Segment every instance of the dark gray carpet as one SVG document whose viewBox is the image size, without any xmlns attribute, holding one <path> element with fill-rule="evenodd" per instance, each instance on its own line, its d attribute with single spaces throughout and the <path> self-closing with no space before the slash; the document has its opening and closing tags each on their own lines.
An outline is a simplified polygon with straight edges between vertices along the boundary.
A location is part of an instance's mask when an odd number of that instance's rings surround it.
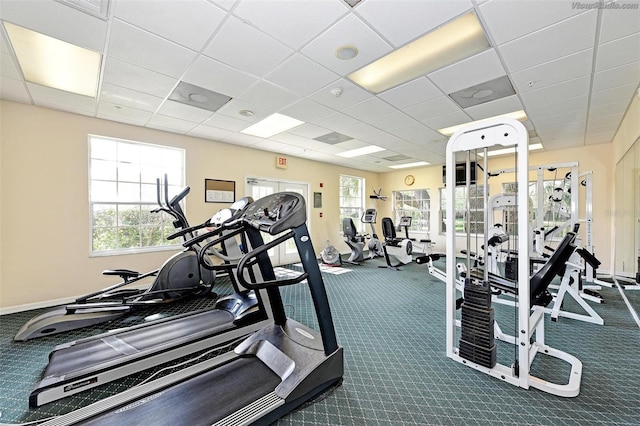
<svg viewBox="0 0 640 426">
<path fill-rule="evenodd" d="M 339 342 L 345 349 L 345 375 L 343 384 L 325 398 L 292 413 L 277 423 L 284 425 L 574 425 L 640 425 L 640 408 L 637 399 L 640 357 L 640 331 L 634 323 L 616 289 L 602 289 L 606 303 L 594 307 L 605 320 L 604 327 L 562 318 L 556 324 L 547 320 L 546 339 L 548 344 L 578 357 L 583 363 L 582 391 L 577 398 L 559 398 L 534 389 L 524 390 L 492 378 L 448 359 L 445 354 L 445 285 L 427 274 L 426 267 L 414 264 L 405 266 L 399 271 L 378 268 L 384 261 L 376 258 L 359 266 L 346 266 L 352 271 L 341 275 L 323 274 L 331 304 Z M 146 372 L 37 409 L 28 409 L 28 394 L 45 366 L 48 352 L 54 345 L 122 325 L 113 323 L 101 328 L 73 332 L 22 343 L 13 342 L 12 337 L 22 323 L 36 313 L 28 312 L 0 317 L 0 400 L 1 422 L 14 423 L 31 421 L 66 412 L 134 385 L 152 372 Z M 283 300 L 291 317 L 312 327 L 317 323 L 306 289 L 302 284 L 283 288 Z M 567 374 L 565 364 L 540 355 L 532 367 L 534 371 L 544 377 L 560 380 Z M 496 318 L 505 332 L 513 329 L 513 314 L 508 307 L 496 306 Z M 200 300 L 173 307 L 169 315 L 206 306 L 210 301 Z M 501 343 L 498 348 L 500 363 L 510 364 L 513 359 L 513 347 Z M 145 316 L 126 320 L 130 323 L 144 320 Z"/>
</svg>

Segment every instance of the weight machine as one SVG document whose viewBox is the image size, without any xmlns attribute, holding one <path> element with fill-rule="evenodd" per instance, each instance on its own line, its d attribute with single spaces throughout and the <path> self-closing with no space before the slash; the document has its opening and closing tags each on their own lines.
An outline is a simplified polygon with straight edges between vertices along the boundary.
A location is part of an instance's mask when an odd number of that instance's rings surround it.
<svg viewBox="0 0 640 426">
<path fill-rule="evenodd" d="M 575 249 L 573 242 L 576 234 L 569 232 L 548 262 L 533 276 L 529 277 L 529 232 L 518 232 L 517 249 L 519 256 L 515 280 L 511 281 L 489 273 L 488 269 L 471 271 L 471 258 L 467 254 L 467 268 L 469 272 L 464 279 L 464 301 L 461 305 L 461 318 L 457 316 L 458 299 L 457 292 L 456 255 L 459 251 L 456 232 L 448 232 L 446 238 L 446 352 L 448 357 L 467 366 L 517 386 L 527 389 L 533 387 L 558 396 L 571 397 L 579 394 L 582 371 L 582 363 L 576 357 L 547 345 L 544 340 L 544 312 L 539 308 L 551 302 L 551 295 L 546 291 L 550 281 L 564 269 L 565 264 Z M 487 154 L 491 147 L 513 147 L 516 155 L 517 194 L 517 230 L 529 230 L 528 205 L 529 201 L 528 190 L 528 131 L 520 122 L 512 119 L 490 119 L 482 122 L 469 124 L 456 132 L 448 142 L 446 152 L 446 188 L 448 200 L 455 200 L 455 183 L 456 155 L 465 155 L 467 194 L 471 188 L 471 173 L 470 168 L 472 152 L 482 153 L 484 164 L 483 170 L 487 170 Z M 516 346 L 517 356 L 511 367 L 497 362 L 493 331 L 494 325 L 491 292 L 495 288 L 512 293 L 517 299 L 517 332 L 513 339 Z M 567 362 L 571 367 L 568 383 L 564 384 L 553 383 L 531 374 L 531 366 L 539 352 Z M 456 209 L 454 202 L 447 204 L 446 227 L 450 230 L 455 229 Z M 465 239 L 467 253 L 471 248 L 470 220 L 468 214 Z M 486 247 L 488 241 L 488 230 L 486 226 L 482 240 Z M 485 209 L 484 224 L 489 223 L 489 209 Z M 483 172 L 485 189 L 488 184 L 488 174 Z M 470 202 L 467 197 L 467 211 Z"/>
</svg>

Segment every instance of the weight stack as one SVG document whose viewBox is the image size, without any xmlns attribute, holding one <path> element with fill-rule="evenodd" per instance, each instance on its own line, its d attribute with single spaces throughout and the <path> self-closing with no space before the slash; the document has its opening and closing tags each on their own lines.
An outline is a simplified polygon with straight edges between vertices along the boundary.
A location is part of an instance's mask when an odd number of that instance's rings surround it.
<svg viewBox="0 0 640 426">
<path fill-rule="evenodd" d="M 494 339 L 494 311 L 491 305 L 491 291 L 488 283 L 473 281 L 469 279 L 465 280 L 464 301 L 461 307 L 461 337 L 459 347 L 459 354 L 463 358 L 488 368 L 493 368 L 496 363 L 496 347 Z"/>
</svg>

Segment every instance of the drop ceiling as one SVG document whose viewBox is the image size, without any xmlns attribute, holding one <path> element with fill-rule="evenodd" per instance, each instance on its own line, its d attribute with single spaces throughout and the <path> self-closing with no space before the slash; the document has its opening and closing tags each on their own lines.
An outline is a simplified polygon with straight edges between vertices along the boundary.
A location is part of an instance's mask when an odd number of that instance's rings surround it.
<svg viewBox="0 0 640 426">
<path fill-rule="evenodd" d="M 619 1 L 607 8 L 588 8 L 593 2 L 558 1 L 466 0 L 234 0 L 146 1 L 116 0 L 0 1 L 0 19 L 103 54 L 98 93 L 95 99 L 25 82 L 6 32 L 1 25 L 0 98 L 7 100 L 181 134 L 375 172 L 388 172 L 390 165 L 423 161 L 433 164 L 443 164 L 447 138 L 438 133 L 438 129 L 522 109 L 527 113 L 532 143 L 542 143 L 546 151 L 611 142 L 640 83 L 640 0 Z M 375 95 L 347 79 L 347 75 L 470 10 L 476 13 L 492 46 L 486 51 Z M 448 95 L 507 76 L 515 94 L 463 108 Z M 233 98 L 214 112 L 170 99 L 177 87 L 199 87 Z M 239 132 L 275 112 L 306 122 L 302 125 L 265 140 Z M 378 145 L 386 150 L 356 158 L 342 158 L 335 154 L 369 145 Z M 338 58 L 335 51 L 342 46 L 356 47 L 358 55 L 348 60 Z M 322 140 L 328 134 L 340 135 L 341 142 Z"/>
</svg>

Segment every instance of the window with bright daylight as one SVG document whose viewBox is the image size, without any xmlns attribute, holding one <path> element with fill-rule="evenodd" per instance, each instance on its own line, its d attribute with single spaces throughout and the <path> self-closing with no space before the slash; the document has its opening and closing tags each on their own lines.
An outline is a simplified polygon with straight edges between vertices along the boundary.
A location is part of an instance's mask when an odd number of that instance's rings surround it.
<svg viewBox="0 0 640 426">
<path fill-rule="evenodd" d="M 402 216 L 408 216 L 412 217 L 412 222 L 409 231 L 423 232 L 427 234 L 430 230 L 430 196 L 428 188 L 411 190 L 393 191 L 393 198 L 394 202 L 393 206 L 394 224 L 397 226 Z M 404 229 L 401 231 L 404 233 Z"/>
<path fill-rule="evenodd" d="M 484 190 L 484 186 L 480 185 L 471 186 L 468 196 L 466 186 L 455 187 L 455 209 L 456 213 L 455 222 L 455 233 L 467 233 L 467 218 L 469 222 L 468 231 L 472 234 L 480 234 L 484 233 L 484 203 L 485 197 Z M 440 233 L 446 233 L 446 213 L 447 209 L 446 188 L 439 188 L 440 196 Z M 467 197 L 469 202 L 469 209 L 467 210 Z"/>
<path fill-rule="evenodd" d="M 169 184 L 169 199 L 184 187 L 184 150 L 175 148 L 90 135 L 89 140 L 89 175 L 90 233 L 90 247 L 91 255 L 105 255 L 158 250 L 177 243 L 167 240 L 167 236 L 175 232 L 172 222 L 173 218 L 164 212 L 156 213 L 150 212 L 158 207 L 156 179 L 160 178 L 162 183 L 166 173 Z"/>
<path fill-rule="evenodd" d="M 364 212 L 365 199 L 364 194 L 364 178 L 344 175 L 340 175 L 339 203 L 340 215 L 339 228 L 342 233 L 342 224 L 343 218 L 351 218 L 356 226 L 361 232 L 363 229 L 361 222 L 361 218 Z"/>
</svg>

